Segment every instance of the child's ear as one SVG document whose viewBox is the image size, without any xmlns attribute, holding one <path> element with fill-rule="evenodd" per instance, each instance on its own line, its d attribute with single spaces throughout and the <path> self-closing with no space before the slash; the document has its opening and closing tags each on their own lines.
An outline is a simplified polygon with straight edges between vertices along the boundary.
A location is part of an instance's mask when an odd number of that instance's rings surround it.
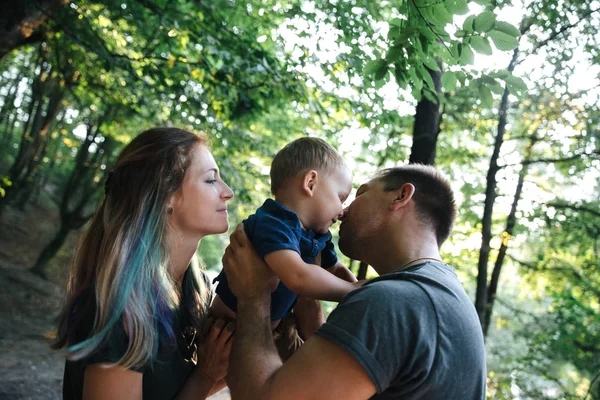
<svg viewBox="0 0 600 400">
<path fill-rule="evenodd" d="M 413 184 L 409 183 L 405 183 L 402 187 L 394 192 L 395 196 L 390 206 L 390 210 L 396 210 L 406 205 L 412 198 L 415 192 L 415 188 Z"/>
<path fill-rule="evenodd" d="M 304 175 L 303 180 L 303 184 L 302 189 L 305 194 L 311 198 L 314 194 L 314 190 L 318 180 L 318 172 L 314 170 L 308 170 Z"/>
</svg>

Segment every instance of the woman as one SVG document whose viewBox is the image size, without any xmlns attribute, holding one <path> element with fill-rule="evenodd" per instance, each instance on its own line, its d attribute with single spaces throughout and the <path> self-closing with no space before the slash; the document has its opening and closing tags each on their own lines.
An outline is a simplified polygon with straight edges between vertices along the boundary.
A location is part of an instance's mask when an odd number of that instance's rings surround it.
<svg viewBox="0 0 600 400">
<path fill-rule="evenodd" d="M 204 398 L 224 387 L 233 327 L 218 320 L 211 328 L 206 316 L 212 295 L 209 281 L 199 267 L 196 254 L 200 240 L 207 235 L 223 233 L 229 229 L 226 202 L 234 196 L 231 189 L 224 183 L 204 137 L 177 128 L 157 128 L 141 133 L 122 151 L 106 183 L 104 199 L 82 239 L 74 260 L 68 287 L 66 303 L 60 317 L 54 348 L 67 350 L 63 393 L 64 399 L 139 399 Z"/>
</svg>

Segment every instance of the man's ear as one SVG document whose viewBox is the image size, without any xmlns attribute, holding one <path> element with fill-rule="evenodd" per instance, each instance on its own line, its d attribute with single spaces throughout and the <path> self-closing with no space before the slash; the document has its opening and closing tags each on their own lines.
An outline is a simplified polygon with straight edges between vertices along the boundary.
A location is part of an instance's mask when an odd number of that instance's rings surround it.
<svg viewBox="0 0 600 400">
<path fill-rule="evenodd" d="M 413 196 L 415 192 L 415 188 L 413 184 L 409 183 L 404 183 L 401 188 L 394 191 L 395 196 L 391 205 L 390 206 L 390 210 L 396 210 L 402 207 L 406 206 Z"/>
<path fill-rule="evenodd" d="M 318 172 L 314 170 L 309 170 L 304 174 L 303 179 L 303 184 L 302 189 L 305 194 L 311 198 L 314 194 L 314 190 L 317 184 L 318 180 Z"/>
</svg>

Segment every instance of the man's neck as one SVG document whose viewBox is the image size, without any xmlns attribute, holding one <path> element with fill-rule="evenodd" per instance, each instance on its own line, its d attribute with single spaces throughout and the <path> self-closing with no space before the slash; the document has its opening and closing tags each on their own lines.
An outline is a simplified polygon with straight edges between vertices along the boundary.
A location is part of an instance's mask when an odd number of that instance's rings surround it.
<svg viewBox="0 0 600 400">
<path fill-rule="evenodd" d="M 436 239 L 433 235 L 423 231 L 414 231 L 411 236 L 405 234 L 389 235 L 387 239 L 382 238 L 377 247 L 368 251 L 373 255 L 370 265 L 381 275 L 395 271 L 401 268 L 407 268 L 418 263 L 433 260 L 441 260 L 440 254 Z"/>
</svg>

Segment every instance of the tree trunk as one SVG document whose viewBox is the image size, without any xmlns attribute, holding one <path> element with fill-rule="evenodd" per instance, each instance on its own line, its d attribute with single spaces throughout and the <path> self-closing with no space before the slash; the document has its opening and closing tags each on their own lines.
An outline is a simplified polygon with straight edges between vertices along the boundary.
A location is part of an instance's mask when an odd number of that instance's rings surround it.
<svg viewBox="0 0 600 400">
<path fill-rule="evenodd" d="M 30 134 L 24 131 L 17 157 L 8 172 L 8 178 L 13 185 L 4 188 L 5 192 L 5 196 L 0 199 L 0 215 L 6 205 L 14 199 L 25 186 L 27 182 L 37 168 L 41 161 L 40 155 L 44 152 L 49 140 L 47 133 L 57 114 L 62 106 L 61 102 L 65 93 L 64 85 L 59 82 L 58 78 L 49 78 L 49 81 L 43 81 L 36 96 L 38 105 L 36 107 L 30 106 L 30 110 L 34 115 L 33 120 L 30 125 L 31 129 Z M 50 97 L 46 103 L 45 93 Z"/>
<path fill-rule="evenodd" d="M 61 221 L 61 225 L 59 230 L 55 236 L 50 243 L 45 246 L 33 267 L 29 270 L 32 272 L 44 278 L 48 278 L 45 270 L 48 262 L 50 260 L 56 255 L 66 240 L 68 234 L 71 229 Z"/>
<path fill-rule="evenodd" d="M 105 137 L 94 153 L 90 153 L 89 149 L 99 134 L 103 119 L 97 121 L 95 126 L 88 124 L 86 136 L 75 158 L 75 163 L 63 190 L 60 206 L 61 225 L 60 232 L 66 236 L 72 230 L 80 228 L 92 217 L 93 213 L 86 213 L 86 209 L 91 208 L 91 203 L 102 185 L 103 179 L 94 180 L 94 175 L 99 173 L 102 162 L 110 163 L 116 142 L 109 137 Z M 64 241 L 53 240 L 44 250 L 31 270 L 41 276 L 45 276 L 45 267 L 49 260 L 58 252 Z M 112 114 L 108 111 L 104 118 Z"/>
<path fill-rule="evenodd" d="M 440 125 L 441 119 L 440 115 L 439 94 L 441 90 L 441 72 L 438 71 L 428 70 L 433 80 L 437 96 L 438 102 L 432 102 L 424 96 L 417 104 L 413 129 L 413 141 L 410 154 L 409 163 L 419 163 L 429 165 L 434 165 L 436 154 L 436 147 L 438 136 L 440 132 Z"/>
<path fill-rule="evenodd" d="M 67 4 L 70 0 L 3 0 L 0 4 L 0 61 L 10 52 L 20 46 L 42 40 L 40 28 L 46 21 L 49 15 L 57 9 Z"/>
<path fill-rule="evenodd" d="M 357 279 L 360 280 L 366 279 L 366 275 L 368 268 L 368 264 L 365 263 L 361 261 L 359 265 L 359 271 L 358 269 Z"/>
<path fill-rule="evenodd" d="M 482 328 L 484 327 L 487 304 L 488 263 L 490 251 L 490 242 L 492 234 L 492 218 L 493 208 L 496 196 L 496 175 L 499 169 L 498 164 L 498 159 L 503 141 L 506 128 L 507 118 L 507 113 L 509 102 L 508 98 L 509 94 L 508 88 L 505 88 L 499 108 L 499 115 L 497 133 L 491 158 L 486 180 L 487 184 L 485 194 L 484 211 L 482 219 L 482 242 L 479 254 L 477 284 L 475 304 Z M 515 66 L 518 54 L 518 48 L 514 50 L 512 58 L 507 70 L 512 73 Z"/>
<path fill-rule="evenodd" d="M 504 232 L 500 249 L 496 259 L 494 267 L 487 292 L 487 305 L 485 319 L 483 327 L 484 331 L 484 336 L 487 336 L 493 313 L 493 308 L 496 297 L 501 270 L 505 259 L 508 247 L 509 241 L 513 234 L 516 223 L 516 213 L 520 199 L 524 183 L 528 170 L 527 160 L 530 160 L 532 148 L 536 140 L 534 135 L 532 138 L 526 150 L 524 162 L 520 171 L 511 209 L 507 218 L 506 228 Z"/>
<path fill-rule="evenodd" d="M 350 259 L 349 263 L 348 268 L 353 274 L 357 275 L 358 271 L 354 272 L 354 268 L 356 263 L 356 260 L 352 259 Z"/>
</svg>

